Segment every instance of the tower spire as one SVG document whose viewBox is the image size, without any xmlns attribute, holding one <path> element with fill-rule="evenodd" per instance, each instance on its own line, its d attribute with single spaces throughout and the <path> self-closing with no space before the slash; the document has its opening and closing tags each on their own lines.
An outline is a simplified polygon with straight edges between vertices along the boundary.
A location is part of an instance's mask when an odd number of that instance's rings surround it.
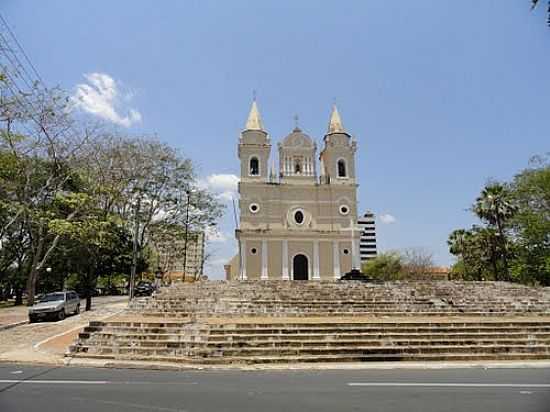
<svg viewBox="0 0 550 412">
<path fill-rule="evenodd" d="M 261 118 L 256 101 L 255 94 L 245 127 L 245 130 L 259 130 L 263 131 L 263 124 Z"/>
<path fill-rule="evenodd" d="M 333 104 L 332 111 L 330 118 L 328 129 L 328 134 L 333 133 L 345 133 L 345 131 L 340 115 L 336 106 L 336 104 Z"/>
</svg>

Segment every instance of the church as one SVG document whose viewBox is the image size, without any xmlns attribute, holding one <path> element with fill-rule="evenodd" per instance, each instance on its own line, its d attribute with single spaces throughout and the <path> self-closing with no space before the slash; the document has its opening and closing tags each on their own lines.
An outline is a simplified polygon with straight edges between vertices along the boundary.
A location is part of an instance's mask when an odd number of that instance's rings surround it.
<svg viewBox="0 0 550 412">
<path fill-rule="evenodd" d="M 357 190 L 355 157 L 357 142 L 345 129 L 337 108 L 333 106 L 328 126 L 319 155 L 315 141 L 297 126 L 277 144 L 278 164 L 276 169 L 271 139 L 263 124 L 257 104 L 254 100 L 244 129 L 241 133 L 238 144 L 238 155 L 240 162 L 239 204 L 240 223 L 235 233 L 238 242 L 239 252 L 225 268 L 227 280 L 336 280 L 353 268 L 360 268 L 360 228 L 357 224 Z"/>
</svg>

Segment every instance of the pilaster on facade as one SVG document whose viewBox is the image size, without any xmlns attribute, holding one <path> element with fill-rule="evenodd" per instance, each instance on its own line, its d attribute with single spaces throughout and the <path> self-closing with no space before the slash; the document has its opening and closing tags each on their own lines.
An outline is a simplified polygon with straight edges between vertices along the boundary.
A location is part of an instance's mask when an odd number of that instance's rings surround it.
<svg viewBox="0 0 550 412">
<path fill-rule="evenodd" d="M 319 240 L 318 242 L 317 240 L 313 242 L 313 280 L 320 280 L 320 275 L 319 254 Z"/>
<path fill-rule="evenodd" d="M 262 240 L 261 263 L 261 280 L 267 280 L 268 278 L 268 249 L 267 240 L 263 239 L 265 240 Z"/>
<path fill-rule="evenodd" d="M 284 239 L 286 240 L 282 240 L 282 279 L 284 280 L 288 280 L 290 279 L 289 275 L 288 260 L 288 240 Z"/>
<path fill-rule="evenodd" d="M 340 279 L 341 274 L 340 267 L 340 258 L 339 245 L 338 241 L 334 240 L 333 243 L 333 259 L 334 275 L 334 279 L 336 280 Z"/>
<path fill-rule="evenodd" d="M 246 263 L 246 241 L 244 240 L 240 240 L 241 245 L 240 252 L 241 256 L 240 267 L 240 280 L 247 280 Z"/>
</svg>

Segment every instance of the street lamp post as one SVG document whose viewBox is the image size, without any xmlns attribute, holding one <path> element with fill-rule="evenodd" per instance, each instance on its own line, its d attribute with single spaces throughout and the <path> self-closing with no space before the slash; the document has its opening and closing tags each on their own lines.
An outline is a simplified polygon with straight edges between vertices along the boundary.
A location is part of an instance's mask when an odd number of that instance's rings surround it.
<svg viewBox="0 0 550 412">
<path fill-rule="evenodd" d="M 188 236 L 189 216 L 190 194 L 190 190 L 186 190 L 187 199 L 186 210 L 185 230 L 184 239 L 184 247 L 183 272 L 183 282 L 185 282 L 186 274 L 187 253 L 188 241 Z"/>
</svg>

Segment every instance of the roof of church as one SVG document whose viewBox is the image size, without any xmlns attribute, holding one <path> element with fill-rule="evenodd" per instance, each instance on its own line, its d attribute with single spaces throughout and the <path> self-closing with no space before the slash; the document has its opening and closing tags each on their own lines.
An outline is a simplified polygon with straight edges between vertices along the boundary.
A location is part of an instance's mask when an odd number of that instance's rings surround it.
<svg viewBox="0 0 550 412">
<path fill-rule="evenodd" d="M 261 118 L 256 101 L 257 100 L 253 100 L 252 104 L 247 121 L 245 126 L 245 130 L 257 130 L 264 131 L 263 124 Z"/>
<path fill-rule="evenodd" d="M 295 127 L 293 131 L 289 135 L 285 137 L 281 143 L 285 147 L 314 147 L 314 141 L 298 127 Z"/>
<path fill-rule="evenodd" d="M 332 111 L 329 122 L 327 134 L 336 133 L 346 133 L 340 115 L 336 106 L 337 105 L 333 105 Z"/>
</svg>

